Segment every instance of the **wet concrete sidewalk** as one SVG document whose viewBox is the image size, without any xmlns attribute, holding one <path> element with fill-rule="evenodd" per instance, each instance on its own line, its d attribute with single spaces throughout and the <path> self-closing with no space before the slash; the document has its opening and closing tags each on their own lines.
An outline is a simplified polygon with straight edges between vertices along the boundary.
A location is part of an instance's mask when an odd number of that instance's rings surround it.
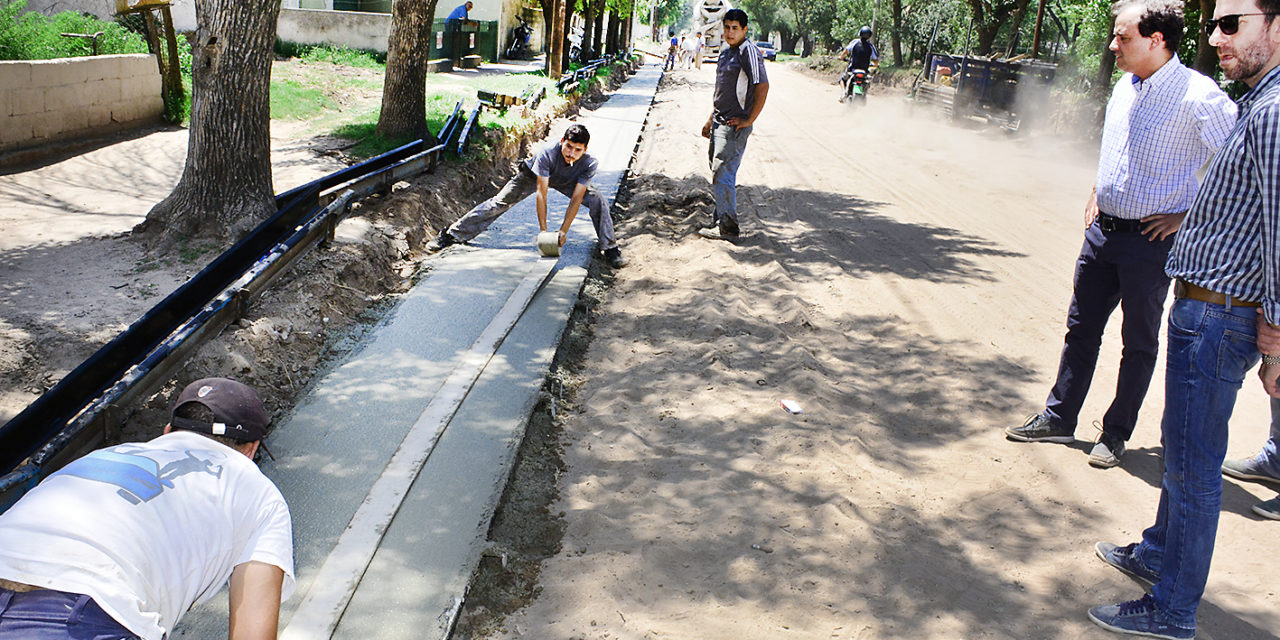
<svg viewBox="0 0 1280 640">
<path fill-rule="evenodd" d="M 446 638 L 485 543 L 485 536 L 525 428 L 597 247 L 589 216 L 580 211 L 560 260 L 540 259 L 533 241 L 538 229 L 531 196 L 469 244 L 450 248 L 428 261 L 424 277 L 341 364 L 315 382 L 289 419 L 278 425 L 268 442 L 279 458 L 263 467 L 287 498 L 293 515 L 297 590 L 281 609 L 282 638 Z M 600 161 L 595 185 L 611 202 L 631 161 L 661 75 L 658 65 L 648 64 L 598 108 L 577 119 L 591 131 L 589 150 Z M 172 638 L 226 637 L 226 593 L 187 615 Z M 553 192 L 547 209 L 552 226 L 561 219 L 568 200 Z"/>
</svg>

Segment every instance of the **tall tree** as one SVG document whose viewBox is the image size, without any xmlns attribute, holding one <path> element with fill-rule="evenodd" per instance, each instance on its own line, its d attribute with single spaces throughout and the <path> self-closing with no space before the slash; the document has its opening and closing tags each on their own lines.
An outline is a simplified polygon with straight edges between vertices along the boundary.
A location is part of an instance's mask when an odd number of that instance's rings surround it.
<svg viewBox="0 0 1280 640">
<path fill-rule="evenodd" d="M 413 139 L 422 138 L 435 141 L 426 124 L 426 76 L 432 23 L 438 0 L 396 0 L 393 5 L 392 27 L 388 42 L 388 50 L 381 110 L 376 132 L 387 139 Z"/>
<path fill-rule="evenodd" d="M 134 230 L 151 235 L 152 247 L 166 247 L 183 238 L 202 238 L 221 243 L 237 239 L 275 211 L 270 159 L 269 124 L 269 81 L 280 0 L 241 0 L 237 2 L 195 0 L 197 28 L 193 50 L 193 96 L 186 163 L 180 180 L 171 193 L 148 212 L 146 219 Z"/>
<path fill-rule="evenodd" d="M 1215 77 L 1218 65 L 1218 60 L 1215 48 L 1210 45 L 1207 36 L 1198 24 L 1191 25 L 1197 35 L 1196 40 L 1197 44 L 1195 57 L 1192 65 L 1194 69 L 1210 77 Z M 1206 16 L 1212 17 L 1216 7 L 1216 0 L 1193 0 L 1199 7 L 1198 17 L 1202 19 Z"/>
<path fill-rule="evenodd" d="M 891 8 L 892 14 L 891 43 L 892 51 L 894 58 L 894 64 L 899 67 L 905 66 L 902 51 L 901 35 L 903 32 L 903 11 L 902 0 L 892 0 L 892 4 Z"/>
<path fill-rule="evenodd" d="M 1001 29 L 1010 19 L 1013 14 L 1021 7 L 1025 7 L 1029 0 L 967 0 L 971 10 L 976 41 L 973 49 L 977 54 L 984 55 L 989 54 L 994 47 L 995 40 Z"/>
</svg>

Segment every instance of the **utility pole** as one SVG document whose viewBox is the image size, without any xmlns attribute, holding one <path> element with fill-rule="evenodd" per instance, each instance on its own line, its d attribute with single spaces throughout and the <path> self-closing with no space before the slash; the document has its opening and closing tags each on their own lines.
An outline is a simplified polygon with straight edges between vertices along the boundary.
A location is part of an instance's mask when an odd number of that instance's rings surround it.
<svg viewBox="0 0 1280 640">
<path fill-rule="evenodd" d="M 1038 10 L 1035 24 L 1032 49 L 1031 54 L 1032 58 L 1038 59 L 1042 40 L 1041 40 L 1044 15 L 1046 10 L 1047 0 L 1039 0 Z"/>
</svg>

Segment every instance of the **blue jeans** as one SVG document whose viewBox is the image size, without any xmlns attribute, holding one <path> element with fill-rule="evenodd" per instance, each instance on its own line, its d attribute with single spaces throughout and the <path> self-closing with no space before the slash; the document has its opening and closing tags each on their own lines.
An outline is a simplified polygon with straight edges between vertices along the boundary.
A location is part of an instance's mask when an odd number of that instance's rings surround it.
<svg viewBox="0 0 1280 640">
<path fill-rule="evenodd" d="M 136 636 L 122 626 L 102 610 L 89 596 L 58 591 L 42 590 L 20 593 L 0 588 L 0 639 L 29 640 L 138 640 Z"/>
<path fill-rule="evenodd" d="M 714 221 L 721 231 L 735 233 L 739 231 L 736 204 L 736 176 L 752 126 L 740 129 L 724 124 L 714 123 L 708 153 L 715 200 Z"/>
<path fill-rule="evenodd" d="M 1261 359 L 1256 344 L 1256 308 L 1218 305 L 1189 299 L 1176 300 L 1169 315 L 1165 405 L 1162 423 L 1165 468 L 1155 524 L 1143 532 L 1143 540 L 1135 551 L 1140 562 L 1160 575 L 1151 592 L 1161 616 L 1175 626 L 1195 629 L 1196 611 L 1206 585 L 1220 514 L 1222 487 L 1221 466 L 1225 457 L 1230 417 L 1246 374 Z"/>
<path fill-rule="evenodd" d="M 1074 429 L 1093 378 L 1105 327 L 1117 304 L 1122 307 L 1121 337 L 1123 345 L 1115 396 L 1102 421 L 1104 432 L 1123 442 L 1130 439 L 1154 371 L 1158 348 L 1159 327 L 1170 280 L 1163 270 L 1174 238 L 1154 242 L 1138 231 L 1104 231 L 1096 221 L 1087 230 L 1075 271 L 1073 294 L 1068 313 L 1066 334 L 1057 377 L 1046 402 L 1043 415 L 1055 425 Z"/>
<path fill-rule="evenodd" d="M 1271 475 L 1280 477 L 1280 398 L 1271 397 L 1270 401 L 1271 407 L 1271 422 L 1270 435 L 1257 459 Z"/>
</svg>

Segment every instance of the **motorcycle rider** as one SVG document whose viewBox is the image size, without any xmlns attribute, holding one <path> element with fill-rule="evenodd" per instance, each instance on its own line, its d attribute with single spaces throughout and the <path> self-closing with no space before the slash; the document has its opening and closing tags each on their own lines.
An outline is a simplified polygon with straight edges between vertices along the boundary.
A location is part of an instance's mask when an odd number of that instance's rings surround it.
<svg viewBox="0 0 1280 640">
<path fill-rule="evenodd" d="M 839 102 L 843 102 L 849 96 L 851 89 L 848 81 L 852 78 L 854 69 L 861 69 L 870 72 L 872 65 L 878 62 L 878 52 L 871 42 L 872 30 L 869 26 L 863 26 L 860 30 L 858 39 L 853 41 L 842 51 L 841 60 L 846 59 L 850 62 L 841 78 L 843 89 Z"/>
</svg>

